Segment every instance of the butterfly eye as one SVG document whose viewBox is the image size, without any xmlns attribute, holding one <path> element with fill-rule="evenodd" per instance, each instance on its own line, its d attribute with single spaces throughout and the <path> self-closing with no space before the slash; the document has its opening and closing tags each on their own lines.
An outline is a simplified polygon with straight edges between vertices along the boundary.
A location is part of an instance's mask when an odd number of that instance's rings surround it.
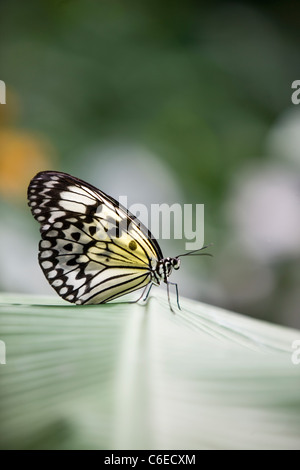
<svg viewBox="0 0 300 470">
<path fill-rule="evenodd" d="M 180 265 L 180 260 L 176 258 L 173 258 L 172 263 L 173 267 L 175 270 L 179 269 Z"/>
<path fill-rule="evenodd" d="M 131 249 L 133 251 L 137 249 L 137 245 L 135 241 L 133 240 L 131 240 L 129 244 L 129 249 Z"/>
</svg>

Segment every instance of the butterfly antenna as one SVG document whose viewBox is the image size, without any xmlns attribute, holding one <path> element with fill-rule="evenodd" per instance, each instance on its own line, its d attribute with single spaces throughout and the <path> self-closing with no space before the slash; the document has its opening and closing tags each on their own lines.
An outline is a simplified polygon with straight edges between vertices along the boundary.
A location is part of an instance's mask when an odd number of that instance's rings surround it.
<svg viewBox="0 0 300 470">
<path fill-rule="evenodd" d="M 190 251 L 183 254 L 178 255 L 174 258 L 180 258 L 180 257 L 193 255 L 194 256 L 201 256 L 199 255 L 206 256 L 210 256 L 212 257 L 213 255 L 209 253 L 199 253 L 199 251 L 201 251 L 213 245 L 213 243 L 211 243 L 209 244 L 202 247 L 202 248 Z"/>
</svg>

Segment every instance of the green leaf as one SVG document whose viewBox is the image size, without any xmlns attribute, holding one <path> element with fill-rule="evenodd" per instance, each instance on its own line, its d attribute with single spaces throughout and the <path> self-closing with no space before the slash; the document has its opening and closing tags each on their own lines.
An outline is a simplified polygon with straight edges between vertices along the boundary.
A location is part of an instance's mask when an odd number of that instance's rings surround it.
<svg viewBox="0 0 300 470">
<path fill-rule="evenodd" d="M 6 364 L 0 364 L 0 440 L 2 449 L 253 449 L 300 449 L 299 391 L 300 387 L 300 366 L 292 363 L 292 342 L 300 339 L 300 332 L 238 315 L 212 306 L 181 298 L 182 311 L 171 313 L 165 293 L 157 290 L 145 305 L 116 302 L 94 306 L 75 306 L 65 303 L 58 298 L 5 294 L 0 295 L 0 338 L 6 345 Z"/>
</svg>

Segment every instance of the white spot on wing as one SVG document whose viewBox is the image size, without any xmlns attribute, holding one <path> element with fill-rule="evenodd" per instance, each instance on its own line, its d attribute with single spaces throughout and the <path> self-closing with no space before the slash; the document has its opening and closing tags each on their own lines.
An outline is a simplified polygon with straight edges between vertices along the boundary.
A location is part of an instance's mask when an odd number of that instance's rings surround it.
<svg viewBox="0 0 300 470">
<path fill-rule="evenodd" d="M 51 242 L 47 240 L 42 240 L 41 243 L 41 247 L 44 248 L 50 248 L 51 246 Z"/>
<path fill-rule="evenodd" d="M 43 251 L 41 254 L 41 258 L 48 258 L 52 256 L 53 252 L 50 250 L 45 250 L 47 251 Z"/>
<path fill-rule="evenodd" d="M 49 269 L 49 268 L 53 267 L 53 263 L 49 261 L 45 261 L 41 263 L 43 268 L 45 269 Z"/>
<path fill-rule="evenodd" d="M 74 193 L 72 187 L 72 191 L 68 192 L 67 191 L 61 192 L 60 196 L 62 200 L 66 200 L 75 202 L 87 205 L 91 205 L 95 204 L 95 200 L 90 198 L 83 194 Z"/>
<path fill-rule="evenodd" d="M 83 204 L 77 202 L 73 202 L 62 200 L 58 202 L 60 206 L 61 207 L 67 211 L 75 212 L 77 213 L 86 214 L 86 206 Z"/>
<path fill-rule="evenodd" d="M 58 231 L 56 230 L 52 230 L 46 234 L 50 237 L 57 237 L 58 235 Z"/>
<path fill-rule="evenodd" d="M 72 294 L 69 295 L 65 298 L 70 301 L 72 301 L 73 300 L 75 296 Z"/>
<path fill-rule="evenodd" d="M 54 208 L 50 208 L 53 209 L 53 213 L 52 211 L 51 215 L 48 220 L 50 224 L 51 223 L 55 223 L 54 222 L 57 218 L 64 217 L 66 216 L 64 215 L 66 215 L 64 211 L 58 211 Z"/>
<path fill-rule="evenodd" d="M 62 228 L 63 224 L 62 222 L 58 222 L 54 223 L 54 228 L 58 228 L 58 229 Z"/>
<path fill-rule="evenodd" d="M 45 183 L 45 186 L 50 189 L 54 188 L 57 184 L 57 181 L 49 181 Z"/>
<path fill-rule="evenodd" d="M 53 270 L 51 271 L 47 274 L 47 276 L 50 280 L 51 279 L 57 276 L 57 270 Z"/>
</svg>

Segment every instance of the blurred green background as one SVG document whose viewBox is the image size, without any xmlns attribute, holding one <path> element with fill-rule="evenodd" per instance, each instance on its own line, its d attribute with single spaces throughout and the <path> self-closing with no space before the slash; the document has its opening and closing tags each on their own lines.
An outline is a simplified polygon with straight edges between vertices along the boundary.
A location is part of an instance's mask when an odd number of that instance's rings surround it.
<svg viewBox="0 0 300 470">
<path fill-rule="evenodd" d="M 129 203 L 182 203 L 205 204 L 205 243 L 213 242 L 213 258 L 184 258 L 181 269 L 171 279 L 178 282 L 181 295 L 197 299 L 251 316 L 300 328 L 300 155 L 300 108 L 291 103 L 291 83 L 299 78 L 299 4 L 295 2 L 187 2 L 49 0 L 44 2 L 14 0 L 0 2 L 0 77 L 7 85 L 6 105 L 0 105 L 0 265 L 0 290 L 9 292 L 52 293 L 37 263 L 38 226 L 32 217 L 26 203 L 26 190 L 30 179 L 40 170 L 54 169 L 70 173 L 93 184 L 114 197 L 126 194 Z M 184 252 L 185 240 L 160 240 L 164 256 L 170 256 Z"/>
</svg>

